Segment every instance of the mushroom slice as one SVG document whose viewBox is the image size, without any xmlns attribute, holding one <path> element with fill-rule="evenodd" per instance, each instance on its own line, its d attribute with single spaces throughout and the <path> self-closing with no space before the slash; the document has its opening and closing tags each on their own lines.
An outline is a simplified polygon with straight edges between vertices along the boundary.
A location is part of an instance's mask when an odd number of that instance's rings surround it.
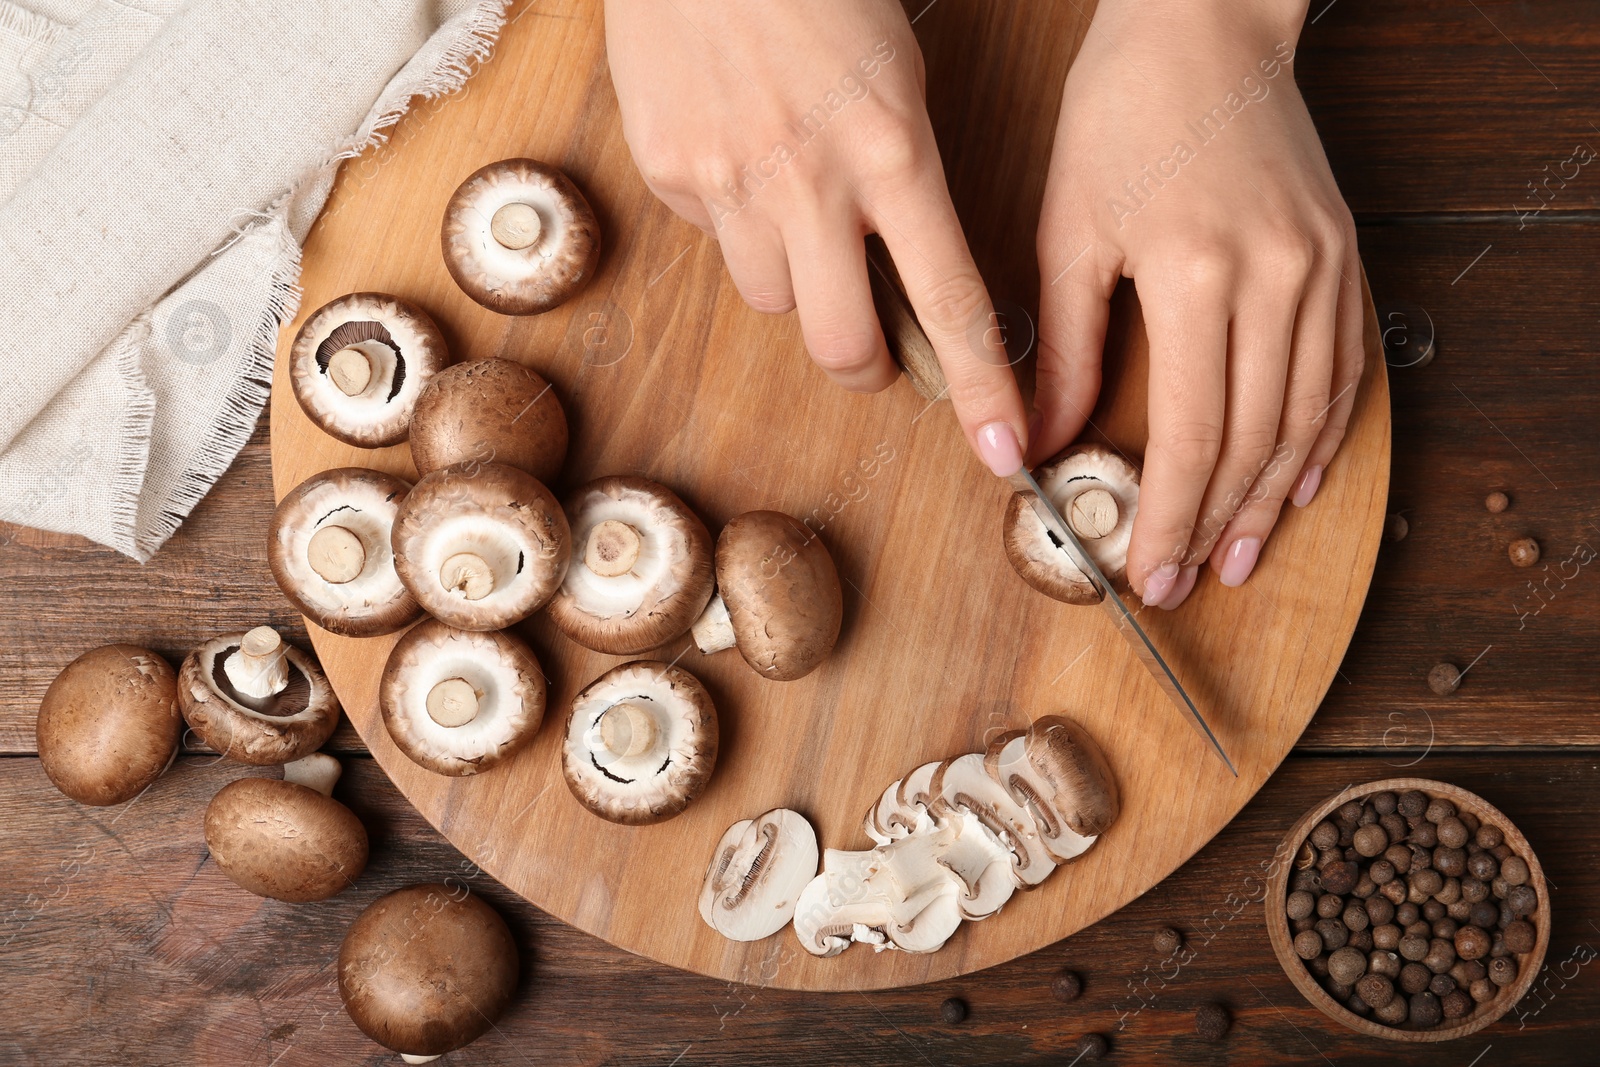
<svg viewBox="0 0 1600 1067">
<path fill-rule="evenodd" d="M 273 575 L 283 593 L 303 615 L 327 631 L 350 637 L 376 636 L 400 630 L 421 614 L 421 607 L 398 578 L 391 546 L 391 533 L 397 511 L 411 486 L 393 475 L 361 468 L 338 468 L 312 476 L 286 495 L 275 511 L 268 537 L 268 556 Z"/>
<path fill-rule="evenodd" d="M 980 822 L 1010 854 L 1011 874 L 1019 888 L 1034 888 L 1054 871 L 1056 864 L 1034 819 L 985 768 L 986 754 L 972 753 L 945 761 L 934 774 L 930 790 L 934 798 L 931 807 L 933 818 L 940 822 L 965 813 Z"/>
<path fill-rule="evenodd" d="M 185 658 L 178 676 L 178 702 L 186 721 L 204 743 L 226 757 L 254 765 L 281 764 L 300 759 L 321 747 L 337 726 L 341 707 L 319 665 L 311 656 L 284 642 L 273 631 L 268 638 L 260 627 L 248 633 L 224 634 L 205 643 Z M 258 660 L 280 656 L 286 664 L 282 687 L 261 696 L 258 686 L 249 681 L 241 691 L 235 678 L 254 679 L 264 674 Z M 238 657 L 246 661 L 245 665 L 229 664 Z"/>
<path fill-rule="evenodd" d="M 568 637 L 587 648 L 613 655 L 634 655 L 664 644 L 686 633 L 708 603 L 713 589 L 711 537 L 702 520 L 669 488 L 638 476 L 611 476 L 594 481 L 573 492 L 564 506 L 572 534 L 573 558 L 561 588 L 548 607 L 551 618 Z"/>
<path fill-rule="evenodd" d="M 471 630 L 496 630 L 514 624 L 544 605 L 560 586 L 568 567 L 570 534 L 565 516 L 545 486 L 523 470 L 499 464 L 468 461 L 424 475 L 401 503 L 393 524 L 392 543 L 396 570 L 403 584 L 429 613 L 454 627 Z"/>
<path fill-rule="evenodd" d="M 961 878 L 938 859 L 952 831 L 918 834 L 863 852 L 825 850 L 823 871 L 802 890 L 793 921 L 797 936 L 805 950 L 820 956 L 834 956 L 854 941 L 868 941 L 880 949 L 892 947 L 912 952 L 932 952 L 941 947 L 962 921 L 961 899 L 966 891 Z"/>
<path fill-rule="evenodd" d="M 1076 534 L 1085 550 L 1113 584 L 1124 587 L 1128 546 L 1138 506 L 1140 471 L 1118 453 L 1100 444 L 1085 443 L 1070 447 L 1035 471 L 1038 482 Z M 1033 509 L 1030 493 L 1015 493 L 1008 502 L 1003 525 L 1003 539 L 1007 556 L 1015 570 L 1028 584 L 1049 597 L 1071 604 L 1097 604 L 1101 597 L 1087 576 L 1083 574 Z"/>
<path fill-rule="evenodd" d="M 836 643 L 842 620 L 842 593 L 835 565 L 822 541 L 798 520 L 777 511 L 755 511 L 736 517 L 720 533 L 715 554 L 718 592 L 693 628 L 696 645 L 705 654 L 736 646 L 745 660 L 763 676 L 775 680 L 793 680 L 808 674 L 826 657 Z"/>
<path fill-rule="evenodd" d="M 384 293 L 358 292 L 335 299 L 308 316 L 290 348 L 290 376 L 295 396 L 308 417 L 324 431 L 346 443 L 371 448 L 397 444 L 407 438 L 414 403 L 428 380 L 448 363 L 448 352 L 440 330 L 428 314 L 412 304 Z"/>
<path fill-rule="evenodd" d="M 699 900 L 700 915 L 709 926 L 733 941 L 753 941 L 772 935 L 792 920 L 799 893 L 818 872 L 818 848 L 815 833 L 808 821 L 793 810 L 777 809 L 735 824 L 723 836 L 712 855 Z"/>
<path fill-rule="evenodd" d="M 931 799 L 930 788 L 933 776 L 943 761 L 934 761 L 919 766 L 903 778 L 891 784 L 865 819 L 864 828 L 868 836 L 881 845 L 905 837 L 929 822 L 927 809 Z"/>
<path fill-rule="evenodd" d="M 568 299 L 592 274 L 599 258 L 600 232 L 594 213 L 580 191 L 562 171 L 548 164 L 530 159 L 508 159 L 479 168 L 458 187 L 445 209 L 441 235 L 444 263 L 457 284 L 471 298 L 494 311 L 511 316 L 546 312 Z"/>
<path fill-rule="evenodd" d="M 464 461 L 497 462 L 522 469 L 549 485 L 560 475 L 568 446 L 568 423 L 562 407 L 549 382 L 534 369 L 512 360 L 492 358 L 459 363 L 437 373 L 418 396 L 411 421 L 410 450 L 419 475 Z"/>
<path fill-rule="evenodd" d="M 990 751 L 998 782 L 1032 817 L 1041 834 L 1045 848 L 1059 862 L 1067 862 L 1083 854 L 1116 821 L 1120 808 L 1118 787 L 1100 747 L 1079 725 L 1063 716 L 1053 715 L 1036 720 L 1025 735 L 1002 740 Z"/>
<path fill-rule="evenodd" d="M 39 706 L 36 733 L 38 760 L 53 784 L 65 795 L 85 805 L 104 806 L 130 800 L 159 778 L 177 754 L 182 729 L 177 700 L 177 675 L 160 655 L 138 646 L 119 644 L 94 649 L 76 658 L 52 681 Z"/>
<path fill-rule="evenodd" d="M 284 779 L 242 778 L 227 785 L 214 796 L 205 814 L 204 835 L 213 860 L 229 879 L 256 895 L 296 903 L 323 900 L 336 895 L 360 877 L 368 858 L 368 836 L 357 816 L 330 795 L 340 770 L 337 760 L 324 754 L 314 753 L 284 767 Z"/>
<path fill-rule="evenodd" d="M 662 821 L 680 813 L 705 788 L 715 764 L 719 737 L 717 716 L 709 694 L 694 676 L 675 665 L 639 660 L 617 666 L 586 687 L 573 700 L 562 753 L 564 776 L 575 798 L 598 817 L 617 823 L 637 825 Z"/>
<path fill-rule="evenodd" d="M 479 773 L 508 758 L 534 736 L 543 718 L 546 701 L 546 682 L 536 656 L 520 638 L 507 631 L 485 632 L 458 630 L 432 618 L 409 630 L 392 649 L 380 682 L 380 707 L 385 725 L 396 746 L 416 763 L 439 774 L 459 777 Z"/>
</svg>

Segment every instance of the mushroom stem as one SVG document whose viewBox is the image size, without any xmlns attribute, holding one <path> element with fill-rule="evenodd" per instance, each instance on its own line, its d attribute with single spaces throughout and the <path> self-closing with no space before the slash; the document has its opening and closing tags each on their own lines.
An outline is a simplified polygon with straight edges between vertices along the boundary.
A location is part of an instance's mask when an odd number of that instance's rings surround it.
<svg viewBox="0 0 1600 1067">
<path fill-rule="evenodd" d="M 402 1053 L 400 1057 L 405 1064 L 417 1065 L 429 1063 L 439 1059 L 442 1054 L 428 1055 L 415 1055 Z"/>
<path fill-rule="evenodd" d="M 587 569 L 602 577 L 617 577 L 629 572 L 638 561 L 642 545 L 641 535 L 634 526 L 618 520 L 604 520 L 595 526 L 589 534 L 584 559 Z"/>
<path fill-rule="evenodd" d="M 286 648 L 279 634 L 269 626 L 259 626 L 245 633 L 237 652 L 225 661 L 224 672 L 237 693 L 244 697 L 260 699 L 271 697 L 283 691 L 288 683 L 288 666 L 285 653 Z"/>
<path fill-rule="evenodd" d="M 463 678 L 455 677 L 438 682 L 429 692 L 425 702 L 428 715 L 437 724 L 449 728 L 462 726 L 476 718 L 479 710 L 479 694 L 472 685 Z"/>
<path fill-rule="evenodd" d="M 641 755 L 651 750 L 655 746 L 657 735 L 656 719 L 649 710 L 636 703 L 624 702 L 613 705 L 605 711 L 600 720 L 601 743 L 617 758 L 626 758 Z"/>
<path fill-rule="evenodd" d="M 542 232 L 542 221 L 536 209 L 530 204 L 519 202 L 507 203 L 497 210 L 491 218 L 490 226 L 491 234 L 497 243 L 510 250 L 521 250 L 538 243 Z"/>
<path fill-rule="evenodd" d="M 342 772 L 342 766 L 336 758 L 322 752 L 315 752 L 284 765 L 283 780 L 309 788 L 325 796 L 329 797 Z"/>
<path fill-rule="evenodd" d="M 439 575 L 440 584 L 446 589 L 457 593 L 469 601 L 481 600 L 494 590 L 495 584 L 493 571 L 483 558 L 473 553 L 465 552 L 452 555 L 443 562 Z"/>
<path fill-rule="evenodd" d="M 329 358 L 327 369 L 328 377 L 344 395 L 353 397 L 364 393 L 373 379 L 373 366 L 370 357 L 356 347 L 346 347 L 334 352 Z"/>
<path fill-rule="evenodd" d="M 307 563 L 316 574 L 331 584 L 338 585 L 347 583 L 359 576 L 364 568 L 366 557 L 364 545 L 358 536 L 344 526 L 331 525 L 320 528 L 307 543 Z"/>
<path fill-rule="evenodd" d="M 1098 539 L 1111 533 L 1115 528 L 1119 519 L 1119 509 L 1116 499 L 1112 493 L 1102 488 L 1093 488 L 1080 493 L 1072 500 L 1067 518 L 1075 533 L 1082 538 Z"/>
<path fill-rule="evenodd" d="M 720 593 L 712 597 L 705 610 L 692 626 L 691 631 L 697 647 L 702 654 L 709 654 L 736 646 L 736 638 L 727 607 Z"/>
</svg>

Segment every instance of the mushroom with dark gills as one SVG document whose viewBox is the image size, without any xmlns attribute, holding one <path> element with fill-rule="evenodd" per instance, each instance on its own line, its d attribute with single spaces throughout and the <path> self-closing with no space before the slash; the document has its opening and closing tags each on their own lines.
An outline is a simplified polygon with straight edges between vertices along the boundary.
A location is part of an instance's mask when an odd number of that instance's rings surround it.
<svg viewBox="0 0 1600 1067">
<path fill-rule="evenodd" d="M 570 535 L 566 517 L 548 488 L 523 470 L 496 463 L 468 462 L 440 469 L 422 477 L 401 503 L 393 525 L 392 544 L 397 574 L 425 610 L 449 625 L 468 630 L 496 630 L 514 624 L 544 605 L 560 587 L 569 563 Z"/>
<path fill-rule="evenodd" d="M 76 658 L 54 678 L 41 701 L 36 726 L 37 750 L 41 766 L 53 784 L 65 795 L 85 805 L 106 806 L 132 799 L 158 778 L 176 756 L 183 728 L 177 701 L 177 676 L 169 664 L 158 654 L 135 645 L 119 644 L 96 648 Z"/>
<path fill-rule="evenodd" d="M 713 852 L 698 902 L 700 915 L 707 925 L 733 941 L 754 941 L 778 932 L 792 919 L 799 894 L 817 873 L 819 852 L 815 832 L 806 818 L 791 810 L 779 808 L 734 824 L 724 833 Z"/>
<path fill-rule="evenodd" d="M 459 186 L 447 204 L 440 233 L 445 266 L 462 290 L 477 303 L 506 315 L 527 315 L 545 312 L 567 300 L 593 273 L 601 250 L 599 226 L 590 205 L 569 178 L 557 168 L 533 159 L 508 159 L 481 167 Z"/>
<path fill-rule="evenodd" d="M 715 549 L 717 592 L 693 627 L 694 641 L 704 655 L 734 646 L 762 677 L 782 681 L 798 679 L 814 670 L 831 651 L 839 635 L 843 611 L 842 591 L 834 562 L 820 539 L 800 521 L 777 511 L 753 511 L 734 518 L 722 530 Z"/>
<path fill-rule="evenodd" d="M 518 637 L 507 631 L 483 632 L 457 630 L 433 618 L 415 626 L 402 636 L 391 652 L 380 681 L 379 704 L 391 740 L 414 762 L 441 775 L 464 776 L 479 773 L 506 759 L 532 738 L 542 721 L 546 704 L 546 682 L 534 652 Z"/>
<path fill-rule="evenodd" d="M 616 666 L 577 694 L 571 706 L 562 753 L 563 774 L 574 797 L 595 815 L 612 822 L 635 825 L 659 822 L 677 815 L 705 789 L 715 765 L 719 739 L 717 715 L 709 695 L 695 676 L 675 665 L 641 660 Z"/>
<path fill-rule="evenodd" d="M 275 579 L 286 597 L 309 619 L 330 632 L 351 637 L 377 636 L 401 629 L 421 614 L 421 607 L 396 574 L 391 543 L 392 529 L 400 504 L 411 487 L 403 480 L 382 472 L 360 468 L 339 468 L 313 475 L 285 496 L 275 511 L 269 530 L 268 559 Z"/>
<path fill-rule="evenodd" d="M 565 506 L 575 550 L 563 584 L 549 606 L 550 617 L 568 637 L 587 648 L 613 655 L 635 655 L 664 644 L 686 633 L 708 604 L 713 588 L 711 537 L 704 524 L 671 489 L 647 479 L 631 476 L 612 476 L 596 480 L 571 493 Z"/>
<path fill-rule="evenodd" d="M 184 718 L 204 743 L 229 758 L 258 766 L 292 762 L 319 749 L 339 723 L 340 706 L 319 665 L 310 655 L 286 643 L 272 627 L 260 626 L 247 632 L 224 634 L 205 643 L 186 658 L 179 672 L 178 699 Z"/>
<path fill-rule="evenodd" d="M 497 462 L 522 469 L 548 485 L 558 478 L 568 449 L 569 433 L 566 415 L 550 383 L 534 369 L 514 360 L 490 358 L 459 363 L 437 373 L 419 395 L 413 412 L 409 443 L 414 464 L 421 475 L 464 461 Z"/>
<path fill-rule="evenodd" d="M 1045 849 L 1060 863 L 1080 857 L 1115 821 L 1120 813 L 1120 795 L 1116 780 L 1101 748 L 1079 724 L 1062 715 L 1047 715 L 1035 721 L 1025 733 L 997 738 L 986 755 L 986 764 L 1003 789 L 1032 816 Z"/>
<path fill-rule="evenodd" d="M 1107 579 L 1120 589 L 1125 583 L 1127 552 L 1138 505 L 1140 470 L 1114 450 L 1098 444 L 1086 443 L 1072 446 L 1034 472 L 1039 483 Z M 1101 597 L 1032 507 L 1031 495 L 1019 492 L 1010 497 L 1005 513 L 1002 535 L 1007 556 L 1016 572 L 1032 587 L 1057 600 L 1072 604 L 1097 604 Z"/>
<path fill-rule="evenodd" d="M 425 384 L 450 361 L 442 333 L 425 311 L 403 300 L 383 293 L 359 292 L 337 298 L 312 313 L 301 327 L 289 351 L 290 377 L 295 396 L 308 417 L 324 431 L 346 443 L 371 448 L 397 444 L 407 438 L 414 403 Z"/>
</svg>

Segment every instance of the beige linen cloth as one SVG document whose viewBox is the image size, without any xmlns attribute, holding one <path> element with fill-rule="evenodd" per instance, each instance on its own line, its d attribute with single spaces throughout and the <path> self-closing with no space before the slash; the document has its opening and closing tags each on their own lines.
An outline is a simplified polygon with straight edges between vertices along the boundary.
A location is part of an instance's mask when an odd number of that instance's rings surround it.
<svg viewBox="0 0 1600 1067">
<path fill-rule="evenodd" d="M 252 432 L 269 389 L 277 327 L 296 312 L 299 247 L 327 196 L 338 162 L 383 136 L 414 98 L 455 90 L 487 53 L 504 17 L 505 0 L 60 0 L 0 1 L 0 352 L 0 520 L 80 534 L 144 561 L 164 543 L 231 462 Z"/>
</svg>

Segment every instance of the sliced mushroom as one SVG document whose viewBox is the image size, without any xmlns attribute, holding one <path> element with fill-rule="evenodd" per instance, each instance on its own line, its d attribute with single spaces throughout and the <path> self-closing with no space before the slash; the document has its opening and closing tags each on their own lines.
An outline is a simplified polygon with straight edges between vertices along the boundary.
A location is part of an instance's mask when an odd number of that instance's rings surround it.
<svg viewBox="0 0 1600 1067">
<path fill-rule="evenodd" d="M 795 680 L 813 671 L 836 644 L 842 620 L 842 592 L 834 562 L 820 539 L 799 521 L 781 512 L 755 511 L 736 517 L 721 531 L 715 551 L 717 593 L 693 628 L 695 642 L 703 654 L 737 646 L 743 658 L 763 676 L 775 680 Z"/>
<path fill-rule="evenodd" d="M 299 611 L 322 628 L 342 636 L 365 637 L 397 632 L 420 615 L 422 609 L 396 573 L 391 538 L 396 513 L 411 486 L 390 474 L 359 468 L 338 468 L 312 476 L 286 495 L 274 514 L 268 540 L 269 563 L 279 587 Z"/>
<path fill-rule="evenodd" d="M 982 823 L 1011 854 L 1011 873 L 1018 888 L 1034 888 L 1054 871 L 1056 864 L 1032 815 L 985 769 L 985 753 L 972 753 L 943 762 L 933 776 L 930 792 L 933 797 L 931 813 L 936 822 L 966 812 Z"/>
<path fill-rule="evenodd" d="M 956 930 L 963 919 L 961 904 L 964 888 L 961 878 L 938 859 L 945 840 L 935 834 L 916 834 L 865 852 L 825 850 L 823 870 L 800 894 L 793 923 L 797 937 L 807 951 L 820 956 L 834 956 L 854 941 L 870 942 L 880 949 L 892 947 L 915 953 L 937 951 Z"/>
<path fill-rule="evenodd" d="M 1081 726 L 1064 716 L 1054 715 L 1039 718 L 1023 736 L 999 740 L 989 753 L 999 782 L 1017 803 L 1027 810 L 1038 827 L 1046 849 L 1059 862 L 1067 862 L 1083 854 L 1115 822 L 1121 808 L 1117 784 L 1100 747 Z"/>
<path fill-rule="evenodd" d="M 215 794 L 205 814 L 204 836 L 212 858 L 225 875 L 241 887 L 257 895 L 295 903 L 328 899 L 354 883 L 364 869 L 368 858 L 368 836 L 359 819 L 346 806 L 330 797 L 340 772 L 338 761 L 323 753 L 313 753 L 284 767 L 284 779 L 246 778 L 234 781 Z"/>
<path fill-rule="evenodd" d="M 346 1012 L 367 1037 L 401 1054 L 406 1063 L 422 1063 L 466 1045 L 490 1029 L 509 1006 L 516 991 L 520 968 L 516 944 L 502 916 L 463 886 L 414 885 L 385 895 L 366 908 L 347 931 L 338 956 L 338 987 Z"/>
<path fill-rule="evenodd" d="M 549 606 L 550 617 L 567 636 L 585 647 L 612 655 L 634 655 L 665 644 L 686 633 L 708 603 L 713 589 L 711 538 L 702 520 L 669 488 L 641 477 L 615 476 L 598 479 L 573 492 L 565 506 L 575 548 L 563 585 Z"/>
<path fill-rule="evenodd" d="M 500 464 L 467 462 L 435 471 L 423 477 L 401 503 L 393 525 L 392 543 L 396 570 L 403 584 L 429 613 L 454 627 L 471 630 L 497 630 L 515 623 L 545 604 L 560 586 L 569 564 L 570 538 L 567 521 L 558 503 L 544 485 L 522 470 Z"/>
<path fill-rule="evenodd" d="M 75 658 L 52 682 L 41 701 L 35 730 L 40 765 L 55 786 L 65 795 L 85 805 L 104 806 L 129 801 L 157 779 L 175 758 L 183 727 L 177 704 L 177 675 L 160 655 L 135 645 L 117 644 L 94 649 Z"/>
<path fill-rule="evenodd" d="M 1127 551 L 1138 506 L 1140 471 L 1119 453 L 1099 444 L 1085 443 L 1070 447 L 1034 472 L 1040 485 L 1078 537 L 1087 554 L 1118 589 L 1125 588 Z M 1061 546 L 1058 539 L 1033 510 L 1030 494 L 1016 493 L 1008 501 L 1003 528 L 1003 540 L 1007 556 L 1017 573 L 1030 585 L 1046 595 L 1069 604 L 1096 604 L 1101 595 Z"/>
<path fill-rule="evenodd" d="M 548 485 L 558 478 L 568 447 L 568 423 L 562 407 L 550 384 L 536 370 L 511 360 L 490 358 L 456 364 L 436 374 L 418 396 L 411 422 L 410 446 L 413 462 L 421 475 L 464 461 L 497 462 L 522 469 Z"/>
<path fill-rule="evenodd" d="M 414 403 L 429 379 L 448 364 L 448 352 L 441 332 L 428 314 L 414 305 L 385 293 L 359 292 L 340 297 L 322 306 L 305 320 L 290 350 L 290 376 L 295 395 L 308 417 L 324 431 L 346 443 L 371 448 L 396 444 L 407 438 Z"/>
<path fill-rule="evenodd" d="M 392 649 L 380 681 L 379 703 L 386 729 L 398 748 L 417 764 L 442 775 L 465 776 L 484 771 L 508 758 L 533 737 L 542 721 L 546 703 L 546 681 L 534 652 L 519 638 L 507 631 L 486 632 L 457 630 L 438 620 L 428 618 L 407 632 Z"/>
<path fill-rule="evenodd" d="M 504 315 L 525 315 L 543 313 L 563 303 L 592 276 L 600 253 L 600 230 L 592 209 L 576 186 L 557 168 L 533 159 L 508 159 L 482 167 L 459 186 L 446 207 L 442 227 L 442 246 L 445 265 L 461 289 L 476 302 Z"/>
<path fill-rule="evenodd" d="M 754 941 L 776 933 L 792 920 L 799 893 L 817 873 L 819 855 L 815 832 L 807 820 L 792 810 L 777 809 L 735 824 L 723 835 L 712 855 L 699 898 L 699 911 L 706 924 L 733 941 Z"/>
<path fill-rule="evenodd" d="M 715 765 L 719 736 L 716 712 L 708 693 L 695 677 L 677 666 L 649 661 L 635 661 L 613 668 L 575 696 L 568 721 L 562 758 L 565 778 L 575 798 L 595 815 L 613 822 L 634 825 L 658 822 L 677 815 L 704 790 Z"/>
<path fill-rule="evenodd" d="M 905 837 L 928 824 L 930 817 L 928 809 L 932 799 L 930 792 L 933 777 L 944 761 L 932 761 L 916 768 L 902 779 L 893 782 L 864 820 L 864 829 L 868 836 L 880 845 Z"/>
<path fill-rule="evenodd" d="M 201 646 L 186 658 L 178 675 L 178 699 L 184 718 L 203 742 L 226 757 L 254 765 L 282 764 L 302 758 L 320 748 L 337 726 L 341 708 L 318 663 L 306 653 L 285 643 L 271 628 L 259 627 L 247 633 L 222 634 Z M 287 666 L 281 673 L 264 662 L 282 660 Z M 274 679 L 263 686 L 262 679 Z"/>
</svg>

